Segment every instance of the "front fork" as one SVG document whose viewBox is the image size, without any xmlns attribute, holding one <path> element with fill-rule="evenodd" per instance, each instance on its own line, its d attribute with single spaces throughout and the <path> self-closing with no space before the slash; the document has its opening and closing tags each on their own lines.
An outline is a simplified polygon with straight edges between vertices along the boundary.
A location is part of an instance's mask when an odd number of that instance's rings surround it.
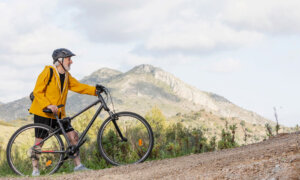
<svg viewBox="0 0 300 180">
<path fill-rule="evenodd" d="M 110 111 L 109 112 L 110 116 L 115 127 L 120 137 L 122 142 L 125 141 L 123 142 L 127 142 L 127 138 L 124 137 L 117 123 L 117 120 L 120 118 L 116 115 L 118 114 L 115 114 Z"/>
</svg>

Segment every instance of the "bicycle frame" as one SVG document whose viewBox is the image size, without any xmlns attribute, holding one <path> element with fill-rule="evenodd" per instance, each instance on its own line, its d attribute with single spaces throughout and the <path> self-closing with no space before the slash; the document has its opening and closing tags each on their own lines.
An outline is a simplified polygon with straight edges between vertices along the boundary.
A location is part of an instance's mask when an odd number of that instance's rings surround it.
<svg viewBox="0 0 300 180">
<path fill-rule="evenodd" d="M 97 110 L 92 119 L 89 123 L 88 125 L 79 138 L 78 142 L 75 146 L 75 150 L 76 150 L 85 142 L 84 138 L 87 133 L 99 114 L 101 113 L 102 109 L 103 109 L 108 112 L 113 121 L 113 123 L 118 132 L 120 136 L 123 141 L 127 141 L 128 140 L 124 137 L 123 136 L 116 122 L 116 117 L 115 117 L 113 112 L 107 107 L 107 105 L 102 96 L 100 93 L 97 93 L 98 97 L 98 99 L 87 107 L 82 110 L 78 113 L 68 119 L 70 120 L 74 119 L 76 117 L 99 103 L 101 103 L 100 107 Z M 33 147 L 35 147 L 41 144 L 51 137 L 55 134 L 59 132 L 61 130 L 65 138 L 68 145 L 68 148 L 71 147 L 71 144 L 69 139 L 63 127 L 63 123 L 61 121 L 64 119 L 59 119 L 58 115 L 56 114 L 55 113 L 55 118 L 56 118 L 59 125 L 59 128 L 57 129 L 53 132 L 48 135 L 49 136 L 45 138 L 40 142 L 34 145 Z M 40 151 L 36 150 L 37 152 L 42 153 L 67 153 L 67 149 L 63 151 Z"/>
</svg>

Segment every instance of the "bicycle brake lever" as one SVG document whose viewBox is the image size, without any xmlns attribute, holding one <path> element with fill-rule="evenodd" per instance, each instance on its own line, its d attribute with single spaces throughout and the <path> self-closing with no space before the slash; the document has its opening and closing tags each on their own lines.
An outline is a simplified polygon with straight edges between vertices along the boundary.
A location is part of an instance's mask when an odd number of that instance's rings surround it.
<svg viewBox="0 0 300 180">
<path fill-rule="evenodd" d="M 104 92 L 107 97 L 107 91 L 109 90 L 105 88 L 103 92 Z"/>
</svg>

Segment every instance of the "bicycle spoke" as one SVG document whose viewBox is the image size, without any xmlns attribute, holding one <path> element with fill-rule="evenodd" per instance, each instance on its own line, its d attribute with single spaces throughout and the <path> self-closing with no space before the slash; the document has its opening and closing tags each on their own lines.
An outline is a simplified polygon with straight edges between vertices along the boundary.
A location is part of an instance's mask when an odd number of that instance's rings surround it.
<svg viewBox="0 0 300 180">
<path fill-rule="evenodd" d="M 127 164 L 135 163 L 143 161 L 148 155 L 152 148 L 153 143 L 153 139 L 151 130 L 143 123 L 143 121 L 134 116 L 123 115 L 119 117 L 116 121 L 117 126 L 119 127 L 120 131 L 124 137 L 128 140 L 123 142 L 112 120 L 107 122 L 101 131 L 101 144 L 100 149 L 102 148 L 103 153 L 106 158 L 112 163 L 116 165 Z"/>
<path fill-rule="evenodd" d="M 50 134 L 49 129 L 35 125 L 30 126 L 19 130 L 13 135 L 8 147 L 8 155 L 9 163 L 11 167 L 17 174 L 24 175 L 31 175 L 34 167 L 39 169 L 41 175 L 44 174 L 51 174 L 56 170 L 60 163 L 62 159 L 62 153 L 50 153 L 56 151 L 62 151 L 62 144 L 59 139 L 55 135 L 50 137 L 42 143 L 36 143 L 36 136 L 41 135 L 41 129 L 45 133 Z"/>
</svg>

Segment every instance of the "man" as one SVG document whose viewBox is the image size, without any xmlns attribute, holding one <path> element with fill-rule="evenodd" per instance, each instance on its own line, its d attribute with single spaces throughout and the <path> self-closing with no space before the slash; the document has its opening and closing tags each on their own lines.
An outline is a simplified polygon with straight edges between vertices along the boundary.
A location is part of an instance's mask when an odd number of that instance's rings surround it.
<svg viewBox="0 0 300 180">
<path fill-rule="evenodd" d="M 96 87 L 90 86 L 79 82 L 69 74 L 70 67 L 73 62 L 71 59 L 72 56 L 76 56 L 70 50 L 63 48 L 54 50 L 52 55 L 53 59 L 53 66 L 46 66 L 43 71 L 38 77 L 35 87 L 33 91 L 34 99 L 31 106 L 29 110 L 30 113 L 34 114 L 34 123 L 40 123 L 45 124 L 53 128 L 58 127 L 58 123 L 53 114 L 43 112 L 43 109 L 47 108 L 52 110 L 52 112 L 58 114 L 60 118 L 64 118 L 66 115 L 65 110 L 65 106 L 58 109 L 58 105 L 62 104 L 65 105 L 67 98 L 68 90 L 70 90 L 81 94 L 96 95 Z M 78 141 L 78 134 L 74 130 L 70 123 L 64 126 L 66 131 L 72 145 L 76 145 Z M 74 160 L 75 167 L 73 171 L 86 170 L 88 169 L 85 166 L 81 164 L 79 154 Z M 32 160 L 33 169 L 32 176 L 38 176 L 40 175 L 38 167 L 38 159 L 36 155 Z M 40 142 L 44 138 L 47 136 L 46 132 L 39 132 L 38 128 L 35 133 L 36 140 L 35 141 L 36 144 Z"/>
</svg>

